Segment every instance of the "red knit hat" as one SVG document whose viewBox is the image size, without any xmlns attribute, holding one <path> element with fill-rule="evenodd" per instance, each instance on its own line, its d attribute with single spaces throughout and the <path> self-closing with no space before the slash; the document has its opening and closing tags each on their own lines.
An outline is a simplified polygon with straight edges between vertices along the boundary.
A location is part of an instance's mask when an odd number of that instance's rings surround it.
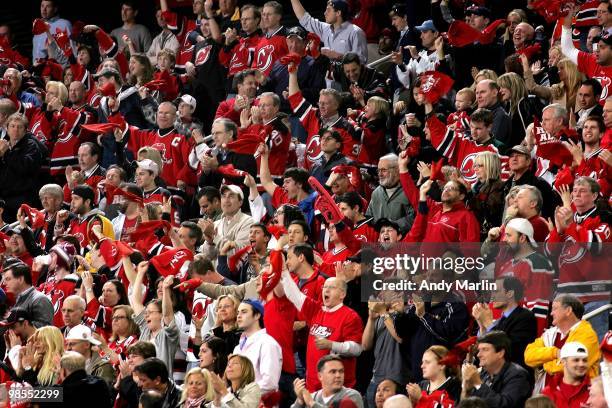
<svg viewBox="0 0 612 408">
<path fill-rule="evenodd" d="M 67 270 L 71 270 L 74 263 L 74 256 L 76 255 L 76 251 L 75 246 L 67 242 L 59 242 L 49 250 L 57 255 L 57 265 Z"/>
</svg>

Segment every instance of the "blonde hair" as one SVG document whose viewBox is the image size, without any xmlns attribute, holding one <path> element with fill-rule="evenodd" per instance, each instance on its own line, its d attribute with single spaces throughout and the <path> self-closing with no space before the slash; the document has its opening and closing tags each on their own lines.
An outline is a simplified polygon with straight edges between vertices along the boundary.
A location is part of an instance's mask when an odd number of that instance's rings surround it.
<svg viewBox="0 0 612 408">
<path fill-rule="evenodd" d="M 575 106 L 576 96 L 582 82 L 582 75 L 579 71 L 577 65 L 567 58 L 563 58 L 558 62 L 557 67 L 565 69 L 566 80 L 562 82 L 565 90 L 567 103 L 566 104 L 567 109 L 573 108 Z"/>
<path fill-rule="evenodd" d="M 35 364 L 34 368 L 38 370 L 37 380 L 42 385 L 53 385 L 57 383 L 58 375 L 55 358 L 57 356 L 61 357 L 64 352 L 64 338 L 60 330 L 54 326 L 45 326 L 36 330 L 29 340 L 34 342 L 41 341 L 44 345 L 45 350 L 42 355 L 35 351 L 34 358 Z"/>
<path fill-rule="evenodd" d="M 525 82 L 523 78 L 517 74 L 513 72 L 509 72 L 502 75 L 497 79 L 497 83 L 500 88 L 506 88 L 511 91 L 510 108 L 510 115 L 514 115 L 518 108 L 519 101 L 528 95 L 528 93 Z"/>
<path fill-rule="evenodd" d="M 471 100 L 472 101 L 471 104 L 473 104 L 476 98 L 476 96 L 474 90 L 466 87 L 467 88 L 462 88 L 462 89 L 458 91 L 456 95 L 467 95 Z"/>
<path fill-rule="evenodd" d="M 238 312 L 238 308 L 241 302 L 235 296 L 230 294 L 226 294 L 226 295 L 219 296 L 217 300 L 217 309 L 215 312 L 218 310 L 219 305 L 221 301 L 222 300 L 227 298 L 228 299 L 232 302 L 236 316 Z M 222 324 L 221 322 L 217 322 L 217 323 L 220 327 Z M 237 323 L 235 322 L 233 327 L 237 327 Z"/>
<path fill-rule="evenodd" d="M 479 71 L 475 77 L 474 82 L 470 88 L 473 90 L 475 90 L 477 83 L 485 79 L 489 79 L 493 81 L 497 81 L 498 77 L 497 73 L 494 71 L 490 69 L 483 69 Z M 477 80 L 478 77 L 484 77 L 478 81 Z"/>
<path fill-rule="evenodd" d="M 58 96 L 62 104 L 65 105 L 68 99 L 68 91 L 64 83 L 57 81 L 48 81 L 45 88 L 47 92 L 48 92 L 50 88 L 55 88 L 58 94 Z"/>
<path fill-rule="evenodd" d="M 205 401 L 209 402 L 213 400 L 215 395 L 214 389 L 210 372 L 206 369 L 202 369 L 198 367 L 192 369 L 185 375 L 183 389 L 181 400 L 183 401 L 187 400 L 187 384 L 191 376 L 200 374 L 204 379 L 206 386 L 206 390 L 204 396 Z"/>
<path fill-rule="evenodd" d="M 233 390 L 235 392 L 240 389 L 241 389 L 246 385 L 255 381 L 255 371 L 252 363 L 249 358 L 243 355 L 234 354 L 229 356 L 228 357 L 228 365 L 231 360 L 235 359 L 239 359 L 241 364 L 240 382 L 238 388 Z M 231 382 L 227 379 L 228 386 L 231 386 Z"/>
<path fill-rule="evenodd" d="M 174 65 L 176 61 L 176 53 L 168 48 L 164 48 L 158 52 L 157 57 L 158 59 L 165 56 L 166 57 L 170 60 L 172 66 L 173 65 Z"/>
<path fill-rule="evenodd" d="M 138 150 L 137 155 L 137 160 L 140 161 L 146 159 L 150 159 L 158 165 L 159 171 L 160 176 L 163 168 L 163 163 L 162 159 L 161 154 L 158 150 L 150 146 L 143 146 Z"/>
<path fill-rule="evenodd" d="M 498 155 L 494 153 L 487 151 L 483 151 L 476 155 L 475 161 L 480 163 L 483 167 L 485 172 L 485 183 L 491 180 L 494 181 L 499 180 L 501 176 L 501 162 Z"/>
<path fill-rule="evenodd" d="M 386 100 L 378 96 L 374 96 L 369 98 L 367 104 L 372 103 L 377 118 L 386 119 L 389 115 L 390 111 L 389 102 Z"/>
</svg>

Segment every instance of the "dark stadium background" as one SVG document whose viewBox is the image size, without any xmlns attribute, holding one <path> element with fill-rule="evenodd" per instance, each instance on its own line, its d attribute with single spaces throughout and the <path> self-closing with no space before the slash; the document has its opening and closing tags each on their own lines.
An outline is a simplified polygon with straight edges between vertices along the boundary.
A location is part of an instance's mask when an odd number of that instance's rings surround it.
<svg viewBox="0 0 612 408">
<path fill-rule="evenodd" d="M 15 36 L 14 41 L 19 51 L 31 58 L 31 34 L 32 20 L 40 16 L 40 0 L 0 0 L 0 24 L 9 24 Z M 98 25 L 108 31 L 121 25 L 120 12 L 120 0 L 60 0 L 60 15 L 72 21 L 79 20 Z M 141 10 L 138 18 L 138 22 L 145 25 L 150 29 L 153 36 L 159 32 L 154 16 L 157 0 L 140 0 Z M 302 0 L 305 7 L 315 16 L 321 18 L 325 7 L 326 0 Z M 282 24 L 293 25 L 297 22 L 292 11 L 290 0 L 279 0 L 284 7 L 286 16 Z M 255 0 L 251 1 L 239 0 L 239 5 L 250 3 L 260 6 L 264 4 L 266 0 Z M 190 12 L 192 0 L 183 0 L 178 2 L 188 5 L 184 9 Z"/>
</svg>

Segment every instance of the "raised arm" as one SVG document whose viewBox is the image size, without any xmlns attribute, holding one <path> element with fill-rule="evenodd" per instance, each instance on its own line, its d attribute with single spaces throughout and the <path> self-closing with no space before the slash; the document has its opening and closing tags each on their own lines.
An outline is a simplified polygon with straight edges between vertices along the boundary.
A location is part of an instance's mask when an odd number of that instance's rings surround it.
<svg viewBox="0 0 612 408">
<path fill-rule="evenodd" d="M 572 19 L 574 12 L 573 7 L 565 18 L 564 18 L 561 36 L 561 49 L 563 54 L 575 64 L 578 64 L 578 60 L 579 50 L 575 48 L 574 44 L 573 44 L 571 31 Z"/>
<path fill-rule="evenodd" d="M 298 20 L 302 18 L 306 12 L 306 11 L 300 1 L 301 0 L 291 0 L 292 7 L 295 14 L 298 19 Z"/>
<path fill-rule="evenodd" d="M 289 73 L 288 94 L 290 96 L 300 92 L 300 87 L 299 89 L 297 70 L 294 70 L 288 69 Z M 290 71 L 295 71 L 293 72 Z"/>
<path fill-rule="evenodd" d="M 277 187 L 272 178 L 269 167 L 269 154 L 270 152 L 268 146 L 262 143 L 258 149 L 260 153 L 261 157 L 260 164 L 260 181 L 262 185 L 268 194 L 273 195 L 274 191 Z"/>
<path fill-rule="evenodd" d="M 164 279 L 163 284 L 162 307 L 162 315 L 163 321 L 165 325 L 170 325 L 174 320 L 174 315 L 172 301 L 171 293 L 174 286 L 174 275 L 169 275 Z"/>
<path fill-rule="evenodd" d="M 143 297 L 142 288 L 142 284 L 144 276 L 148 268 L 148 262 L 144 261 L 139 263 L 137 272 L 136 277 L 133 283 L 133 290 L 131 296 L 129 296 L 130 305 L 134 311 L 135 315 L 139 315 L 144 309 L 144 306 L 142 302 Z"/>
</svg>

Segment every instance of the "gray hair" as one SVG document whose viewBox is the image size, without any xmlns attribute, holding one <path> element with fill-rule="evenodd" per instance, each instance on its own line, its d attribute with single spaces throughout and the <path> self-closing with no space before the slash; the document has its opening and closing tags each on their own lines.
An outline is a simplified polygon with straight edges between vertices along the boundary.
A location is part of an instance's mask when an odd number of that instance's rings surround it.
<svg viewBox="0 0 612 408">
<path fill-rule="evenodd" d="M 568 114 L 567 109 L 563 106 L 557 103 L 553 103 L 543 108 L 542 112 L 543 112 L 549 109 L 553 109 L 554 111 L 554 118 L 562 118 L 564 124 L 568 124 Z"/>
<path fill-rule="evenodd" d="M 281 102 L 280 97 L 276 94 L 272 92 L 265 92 L 260 95 L 260 99 L 262 97 L 268 97 L 272 98 L 272 102 L 274 107 L 279 107 Z"/>
<path fill-rule="evenodd" d="M 47 184 L 43 186 L 42 186 L 40 190 L 39 191 L 39 196 L 42 200 L 43 195 L 50 195 L 61 200 L 63 200 L 64 194 L 62 187 L 57 184 Z"/>
<path fill-rule="evenodd" d="M 543 205 L 543 199 L 542 194 L 540 190 L 534 186 L 530 185 L 523 185 L 519 186 L 519 191 L 524 189 L 528 191 L 529 192 L 531 196 L 531 200 L 536 202 L 536 209 L 538 212 L 538 214 L 541 210 Z"/>
<path fill-rule="evenodd" d="M 238 133 L 238 129 L 236 124 L 231 120 L 227 118 L 226 118 L 221 117 L 214 120 L 214 123 L 219 123 L 223 124 L 225 132 L 232 132 L 232 138 L 234 139 L 237 137 Z"/>
<path fill-rule="evenodd" d="M 86 361 L 85 357 L 81 354 L 77 352 L 73 351 L 66 351 L 63 355 L 60 360 L 60 367 L 66 370 L 70 374 L 80 370 L 85 370 Z"/>
<path fill-rule="evenodd" d="M 64 303 L 68 301 L 72 301 L 72 300 L 76 301 L 79 307 L 84 311 L 85 311 L 86 307 L 86 303 L 84 299 L 80 296 L 76 295 L 70 295 L 64 299 Z"/>
<path fill-rule="evenodd" d="M 398 165 L 398 161 L 399 159 L 398 155 L 397 155 L 393 153 L 390 153 L 380 157 L 379 162 L 383 161 L 387 161 L 396 166 Z"/>
</svg>

